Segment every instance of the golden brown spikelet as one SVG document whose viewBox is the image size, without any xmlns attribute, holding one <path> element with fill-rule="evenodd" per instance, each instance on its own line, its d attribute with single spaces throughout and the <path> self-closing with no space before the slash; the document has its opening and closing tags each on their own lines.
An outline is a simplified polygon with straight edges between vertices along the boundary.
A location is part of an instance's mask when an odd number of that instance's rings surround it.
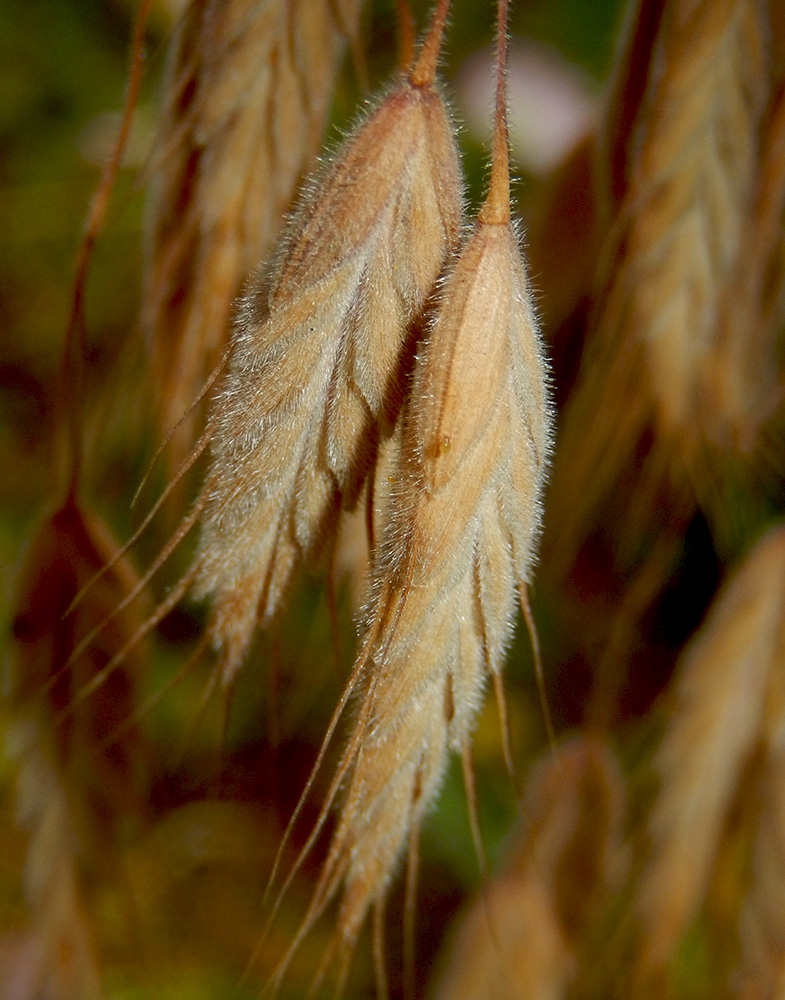
<svg viewBox="0 0 785 1000">
<path fill-rule="evenodd" d="M 776 742 L 769 757 L 759 773 L 759 795 L 756 832 L 753 845 L 750 884 L 738 916 L 741 951 L 737 976 L 740 986 L 738 995 L 748 1000 L 760 1000 L 781 995 L 785 984 L 785 915 L 782 904 L 782 887 L 785 882 L 785 757 L 783 751 L 781 729 L 784 720 L 781 711 L 777 720 L 780 731 L 772 734 Z M 785 643 L 782 644 L 780 666 L 785 656 Z"/>
<path fill-rule="evenodd" d="M 373 636 L 360 712 L 363 729 L 331 854 L 335 867 L 345 866 L 346 893 L 339 920 L 344 934 L 352 940 L 369 902 L 385 889 L 411 823 L 417 822 L 432 800 L 444 770 L 448 748 L 462 751 L 469 738 L 488 675 L 500 671 L 513 620 L 516 584 L 528 581 L 535 551 L 549 430 L 543 362 L 515 236 L 508 225 L 481 222 L 446 285 L 442 305 L 415 377 L 412 408 L 405 434 L 398 490 L 394 491 L 391 530 L 375 572 L 374 616 L 368 630 Z"/>
<path fill-rule="evenodd" d="M 357 32 L 361 0 L 202 0 L 191 0 L 172 41 L 159 136 L 159 151 L 148 225 L 148 256 L 141 324 L 153 350 L 155 383 L 162 429 L 167 433 L 197 395 L 228 341 L 232 303 L 252 270 L 268 253 L 299 181 L 318 150 L 347 37 Z"/>
<path fill-rule="evenodd" d="M 42 995 L 60 1000 L 80 1000 L 98 995 L 99 979 L 96 930 L 90 918 L 88 885 L 97 878 L 113 878 L 112 859 L 119 831 L 135 815 L 144 773 L 144 748 L 137 733 L 127 726 L 122 740 L 103 750 L 100 746 L 132 714 L 134 683 L 129 671 L 140 665 L 140 650 L 115 672 L 94 698 L 78 704 L 66 718 L 64 714 L 80 691 L 95 677 L 135 630 L 137 617 L 128 611 L 117 616 L 90 648 L 69 662 L 82 636 L 104 619 L 134 585 L 134 576 L 125 561 L 116 562 L 70 616 L 64 614 L 77 593 L 117 551 L 102 523 L 71 498 L 45 521 L 32 540 L 19 582 L 10 675 L 10 700 L 15 712 L 9 740 L 18 765 L 18 806 L 20 821 L 30 837 L 23 882 L 38 941 L 37 958 Z"/>
<path fill-rule="evenodd" d="M 211 414 L 211 457 L 197 566 L 196 594 L 210 597 L 214 605 L 209 630 L 227 677 L 238 667 L 258 622 L 268 622 L 278 609 L 297 562 L 312 557 L 335 527 L 341 506 L 354 503 L 373 460 L 379 435 L 396 417 L 402 396 L 410 326 L 431 293 L 446 258 L 458 239 L 462 206 L 461 180 L 452 127 L 433 77 L 443 23 L 437 22 L 412 73 L 364 120 L 308 194 L 285 235 L 271 279 L 249 297 L 235 329 L 226 377 Z"/>
<path fill-rule="evenodd" d="M 677 5 L 663 15 L 661 49 L 667 51 L 665 72 L 650 96 L 654 106 L 628 197 L 635 221 L 630 230 L 628 254 L 636 287 L 628 292 L 634 321 L 641 322 L 659 418 L 666 428 L 689 431 L 689 422 L 700 415 L 700 400 L 695 399 L 705 361 L 712 348 L 719 296 L 736 260 L 754 189 L 758 128 L 767 97 L 766 30 L 762 5 L 756 0 L 734 0 L 730 2 Z"/>
<path fill-rule="evenodd" d="M 517 873 L 502 875 L 488 887 L 483 898 L 463 915 L 459 926 L 453 930 L 453 943 L 448 962 L 433 992 L 434 1000 L 557 1000 L 565 996 L 575 976 L 575 957 L 564 938 L 546 888 L 535 878 Z"/>
<path fill-rule="evenodd" d="M 500 98 L 491 188 L 475 229 L 446 280 L 436 318 L 419 355 L 384 532 L 374 566 L 364 645 L 353 676 L 358 679 L 359 715 L 337 773 L 347 779 L 341 814 L 301 937 L 342 884 L 337 944 L 350 951 L 370 905 L 383 899 L 407 839 L 433 801 L 446 768 L 448 750 L 466 751 L 488 677 L 499 673 L 512 629 L 517 586 L 523 595 L 533 565 L 541 516 L 540 503 L 550 443 L 550 415 L 545 361 L 517 239 L 511 225 L 504 104 Z"/>
<path fill-rule="evenodd" d="M 513 624 L 516 584 L 528 581 L 535 551 L 549 430 L 543 363 L 516 239 L 509 225 L 481 222 L 448 280 L 440 310 L 417 369 L 388 534 L 374 572 L 374 592 L 368 632 L 371 645 L 361 699 L 361 729 L 351 743 L 355 758 L 327 871 L 345 869 L 345 897 L 340 916 L 341 931 L 352 941 L 370 902 L 384 892 L 411 824 L 417 822 L 435 795 L 445 767 L 448 748 L 460 751 L 467 745 L 488 676 L 500 671 Z"/>
<path fill-rule="evenodd" d="M 657 423 L 663 430 L 686 433 L 701 415 L 698 395 L 703 369 L 713 346 L 719 298 L 737 258 L 744 224 L 754 191 L 757 156 L 757 132 L 768 94 L 765 11 L 759 0 L 724 0 L 718 3 L 683 0 L 665 6 L 654 54 L 652 70 L 639 121 L 640 139 L 623 213 L 623 256 L 607 290 L 600 323 L 618 331 L 622 340 L 641 339 L 652 384 Z"/>
<path fill-rule="evenodd" d="M 516 837 L 502 870 L 457 922 L 434 994 L 436 1000 L 547 1000 L 566 995 L 588 947 L 625 874 L 629 857 L 623 843 L 624 787 L 620 770 L 609 748 L 598 742 L 578 737 L 536 765 L 527 786 L 522 807 L 532 830 Z"/>
<path fill-rule="evenodd" d="M 778 359 L 779 343 L 785 321 L 785 145 L 785 88 L 784 84 L 769 109 L 763 126 L 755 203 L 745 223 L 745 231 L 733 280 L 726 286 L 720 310 L 716 349 L 708 359 L 705 426 L 707 435 L 715 446 L 750 453 L 756 444 L 762 427 L 781 401 L 783 390 L 783 373 Z"/>
<path fill-rule="evenodd" d="M 766 534 L 718 596 L 703 626 L 686 650 L 679 667 L 675 709 L 657 757 L 657 769 L 663 782 L 650 819 L 651 855 L 639 885 L 638 906 L 643 932 L 642 970 L 655 969 L 665 961 L 703 901 L 713 874 L 712 868 L 724 826 L 746 765 L 756 750 L 775 751 L 781 739 L 783 714 L 783 688 L 781 671 L 785 656 L 785 529 L 778 527 Z"/>
<path fill-rule="evenodd" d="M 635 138 L 626 168 L 616 174 L 628 180 L 606 252 L 596 302 L 592 337 L 577 388 L 565 413 L 550 503 L 559 529 L 553 536 L 554 555 L 569 561 L 594 525 L 604 502 L 612 501 L 643 457 L 648 462 L 647 477 L 637 483 L 639 508 L 650 521 L 662 491 L 685 492 L 696 449 L 705 441 L 710 409 L 706 379 L 718 341 L 718 321 L 726 287 L 734 283 L 757 182 L 758 134 L 769 93 L 766 10 L 758 0 L 667 0 L 659 18 L 649 74 L 632 132 Z M 635 524 L 619 533 L 632 536 L 640 526 Z"/>
</svg>

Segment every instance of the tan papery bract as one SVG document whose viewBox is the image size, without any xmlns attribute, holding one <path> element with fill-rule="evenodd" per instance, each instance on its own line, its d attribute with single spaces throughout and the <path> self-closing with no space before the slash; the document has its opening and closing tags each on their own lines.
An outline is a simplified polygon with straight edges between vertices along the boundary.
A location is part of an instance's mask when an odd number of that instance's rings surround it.
<svg viewBox="0 0 785 1000">
<path fill-rule="evenodd" d="M 639 116 L 639 145 L 621 218 L 620 257 L 613 268 L 599 323 L 617 336 L 617 346 L 641 340 L 650 374 L 658 426 L 665 431 L 689 432 L 693 421 L 701 419 L 698 392 L 705 363 L 713 348 L 719 298 L 737 258 L 745 220 L 753 199 L 758 151 L 757 132 L 768 94 L 764 9 L 759 0 L 722 0 L 718 3 L 686 0 L 665 5 L 652 63 L 652 72 Z"/>
<path fill-rule="evenodd" d="M 401 402 L 410 324 L 420 311 L 458 237 L 462 207 L 459 166 L 451 125 L 432 79 L 419 87 L 408 80 L 391 93 L 355 132 L 320 181 L 313 186 L 285 236 L 270 283 L 249 297 L 236 329 L 226 377 L 211 414 L 211 465 L 208 476 L 195 592 L 214 601 L 210 632 L 221 653 L 225 678 L 231 675 L 244 655 L 257 621 L 268 622 L 278 609 L 297 562 L 314 555 L 335 526 L 341 506 L 353 504 L 374 459 L 379 433 L 388 433 Z"/>
<path fill-rule="evenodd" d="M 197 395 L 228 340 L 233 303 L 244 281 L 270 250 L 299 181 L 318 150 L 347 38 L 357 32 L 361 0 L 190 0 L 171 45 L 148 225 L 148 246 L 142 324 L 153 351 L 155 383 L 162 430 L 168 432 Z"/>
<path fill-rule="evenodd" d="M 639 886 L 638 909 L 644 930 L 642 969 L 655 968 L 665 961 L 705 897 L 722 830 L 744 768 L 755 749 L 782 739 L 783 697 L 781 674 L 785 652 L 785 529 L 778 527 L 764 536 L 716 600 L 700 630 L 682 657 L 676 691 L 676 705 L 656 762 L 662 785 L 650 819 L 651 855 Z"/>
<path fill-rule="evenodd" d="M 433 801 L 446 766 L 448 749 L 466 749 L 489 674 L 500 671 L 514 620 L 516 586 L 525 587 L 532 569 L 540 520 L 540 499 L 551 438 L 545 364 L 516 238 L 507 220 L 478 225 L 446 284 L 438 316 L 418 360 L 399 467 L 392 490 L 388 526 L 374 570 L 366 633 L 367 663 L 363 665 L 358 722 L 339 770 L 351 769 L 340 819 L 313 903 L 318 911 L 343 881 L 344 891 L 338 926 L 345 946 L 353 943 L 370 903 L 383 897 L 409 833 Z"/>
<path fill-rule="evenodd" d="M 486 889 L 485 896 L 463 915 L 459 926 L 453 929 L 450 959 L 433 993 L 435 1000 L 564 1000 L 576 973 L 575 956 L 565 940 L 546 887 L 529 874 L 512 873 L 499 877 Z"/>
</svg>

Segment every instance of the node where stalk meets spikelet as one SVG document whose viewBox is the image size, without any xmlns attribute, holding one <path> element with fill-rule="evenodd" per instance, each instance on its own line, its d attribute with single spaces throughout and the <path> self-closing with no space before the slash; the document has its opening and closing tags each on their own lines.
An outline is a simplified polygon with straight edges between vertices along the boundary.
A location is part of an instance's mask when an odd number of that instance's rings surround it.
<svg viewBox="0 0 785 1000">
<path fill-rule="evenodd" d="M 297 563 L 314 556 L 336 525 L 341 506 L 353 504 L 375 457 L 378 440 L 394 423 L 402 398 L 410 325 L 422 309 L 459 234 L 462 206 L 461 178 L 452 127 L 433 78 L 444 19 L 438 17 L 409 76 L 372 111 L 309 190 L 284 237 L 270 280 L 250 294 L 235 328 L 226 376 L 210 416 L 211 464 L 204 493 L 201 543 L 196 558 L 196 594 L 213 600 L 209 630 L 227 679 L 239 665 L 258 621 L 268 623 L 279 608 Z"/>
</svg>

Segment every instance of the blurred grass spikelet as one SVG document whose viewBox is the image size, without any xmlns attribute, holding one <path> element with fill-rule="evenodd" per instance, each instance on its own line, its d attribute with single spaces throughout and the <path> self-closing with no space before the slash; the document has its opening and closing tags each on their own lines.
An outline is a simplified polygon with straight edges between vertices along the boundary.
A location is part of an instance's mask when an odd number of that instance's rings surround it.
<svg viewBox="0 0 785 1000">
<path fill-rule="evenodd" d="M 515 872 L 501 874 L 487 887 L 484 899 L 478 901 L 461 916 L 460 924 L 452 930 L 453 939 L 448 962 L 439 979 L 433 995 L 438 1000 L 557 1000 L 565 995 L 576 974 L 575 957 L 564 938 L 546 888 L 536 878 Z"/>
<path fill-rule="evenodd" d="M 754 837 L 749 885 L 738 915 L 740 947 L 738 978 L 741 984 L 740 995 L 749 998 L 780 995 L 785 984 L 785 916 L 781 901 L 781 888 L 785 880 L 785 856 L 783 850 L 785 839 L 785 753 L 782 736 L 785 719 L 781 713 L 778 719 L 779 731 L 773 734 L 776 741 L 759 773 L 757 827 Z M 782 644 L 780 663 L 785 659 L 785 643 Z"/>
<path fill-rule="evenodd" d="M 357 33 L 361 1 L 347 0 L 339 4 L 327 0 L 190 0 L 174 35 L 169 54 L 148 222 L 148 249 L 141 323 L 153 353 L 153 372 L 161 427 L 166 434 L 195 398 L 228 341 L 233 302 L 254 267 L 267 256 L 300 179 L 318 150 L 347 38 Z"/>
<path fill-rule="evenodd" d="M 241 661 L 258 621 L 269 622 L 278 609 L 298 561 L 313 556 L 336 525 L 341 505 L 352 506 L 374 460 L 379 435 L 390 431 L 402 399 L 410 324 L 421 311 L 458 236 L 462 210 L 462 184 L 453 130 L 434 78 L 447 8 L 443 2 L 437 9 L 430 32 L 410 73 L 363 121 L 309 191 L 283 237 L 271 278 L 249 295 L 235 328 L 226 375 L 210 415 L 211 463 L 207 476 L 195 592 L 212 599 L 211 637 L 220 654 L 224 678 L 230 677 Z"/>
<path fill-rule="evenodd" d="M 514 838 L 501 870 L 474 903 L 460 917 L 453 930 L 448 953 L 433 995 L 438 1000 L 551 1000 L 565 995 L 578 976 L 582 959 L 594 960 L 587 953 L 605 910 L 626 875 L 630 855 L 623 841 L 625 790 L 621 771 L 610 749 L 598 741 L 577 737 L 535 765 L 525 791 L 524 812 L 532 828 Z"/>
<path fill-rule="evenodd" d="M 760 126 L 769 96 L 768 33 L 766 6 L 759 0 L 667 0 L 649 28 L 656 28 L 645 87 L 633 81 L 640 100 L 623 165 L 612 165 L 614 193 L 620 200 L 601 267 L 589 343 L 577 386 L 565 412 L 551 500 L 560 525 L 555 544 L 563 559 L 571 559 L 595 522 L 598 510 L 646 453 L 650 470 L 661 468 L 660 478 L 649 473 L 647 504 L 666 478 L 689 476 L 697 451 L 705 446 L 722 403 L 711 377 L 720 334 L 720 309 L 736 281 L 757 184 Z M 645 32 L 630 39 L 639 57 L 649 37 Z M 613 121 L 610 130 L 623 141 L 628 133 Z"/>
<path fill-rule="evenodd" d="M 720 838 L 744 768 L 755 750 L 781 744 L 785 701 L 781 674 L 785 653 L 785 529 L 779 525 L 764 536 L 718 595 L 701 629 L 682 655 L 671 722 L 657 755 L 656 765 L 662 784 L 649 823 L 651 854 L 638 886 L 638 910 L 646 933 L 642 968 L 655 968 L 665 960 L 704 900 Z"/>
<path fill-rule="evenodd" d="M 785 321 L 785 79 L 781 79 L 762 123 L 761 148 L 754 204 L 745 224 L 736 273 L 726 287 L 719 313 L 719 327 L 716 348 L 708 358 L 712 398 L 705 418 L 707 434 L 717 447 L 750 453 L 758 443 L 762 429 L 782 402 L 784 385 L 781 355 L 782 331 Z"/>
<path fill-rule="evenodd" d="M 694 420 L 700 420 L 706 388 L 700 382 L 715 341 L 718 301 L 738 257 L 744 224 L 751 207 L 758 156 L 758 130 L 768 94 L 765 12 L 760 0 L 683 0 L 666 5 L 653 55 L 652 71 L 639 122 L 639 144 L 623 215 L 622 267 L 615 266 L 599 323 L 621 330 L 624 326 L 643 341 L 655 398 L 657 423 L 666 431 L 689 432 Z"/>
<path fill-rule="evenodd" d="M 357 688 L 358 717 L 341 760 L 331 796 L 344 776 L 346 785 L 338 822 L 302 934 L 343 885 L 337 931 L 342 949 L 351 949 L 370 905 L 382 901 L 408 838 L 433 801 L 445 771 L 449 749 L 466 752 L 488 677 L 501 671 L 514 620 L 517 587 L 524 591 L 534 563 L 541 514 L 540 503 L 550 445 L 550 414 L 546 366 L 524 266 L 511 222 L 503 76 L 504 61 L 500 54 L 496 134 L 490 191 L 475 227 L 443 285 L 437 313 L 417 359 L 411 396 L 404 420 L 399 465 L 393 479 L 384 531 L 373 566 L 363 645 L 350 686 Z M 500 27 L 500 53 L 504 51 L 506 27 Z"/>
<path fill-rule="evenodd" d="M 23 885 L 38 941 L 37 971 L 43 995 L 59 1000 L 81 1000 L 99 995 L 99 955 L 88 903 L 89 884 L 110 874 L 121 827 L 127 829 L 143 793 L 145 751 L 138 732 L 126 724 L 122 739 L 105 748 L 101 745 L 133 714 L 135 671 L 140 665 L 140 649 L 123 663 L 93 699 L 82 701 L 64 718 L 74 699 L 126 643 L 138 626 L 138 613 L 126 609 L 76 658 L 71 657 L 82 637 L 104 620 L 136 583 L 128 561 L 117 560 L 71 615 L 64 615 L 75 595 L 118 551 L 103 524 L 71 495 L 60 509 L 45 519 L 32 539 L 19 580 L 10 673 L 10 699 L 16 710 L 8 740 L 18 764 L 18 807 L 20 822 L 30 835 Z"/>
</svg>

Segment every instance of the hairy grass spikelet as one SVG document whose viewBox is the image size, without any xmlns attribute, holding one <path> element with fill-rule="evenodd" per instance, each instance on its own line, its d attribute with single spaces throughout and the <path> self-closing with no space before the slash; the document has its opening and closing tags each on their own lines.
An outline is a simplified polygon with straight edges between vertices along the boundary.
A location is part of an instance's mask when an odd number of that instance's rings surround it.
<svg viewBox="0 0 785 1000">
<path fill-rule="evenodd" d="M 360 727 L 349 745 L 354 757 L 340 825 L 334 839 L 328 870 L 344 868 L 346 892 L 339 923 L 347 937 L 353 939 L 370 901 L 385 890 L 408 831 L 432 801 L 444 771 L 448 747 L 460 751 L 466 748 L 489 675 L 500 672 L 513 621 L 516 587 L 527 583 L 534 558 L 549 434 L 543 360 L 516 238 L 508 223 L 495 220 L 486 212 L 446 283 L 440 310 L 417 368 L 388 533 L 374 571 L 374 587 L 368 629 L 370 648 L 361 698 Z"/>
<path fill-rule="evenodd" d="M 330 797 L 345 776 L 346 785 L 341 814 L 301 937 L 342 884 L 337 943 L 345 953 L 351 949 L 370 905 L 383 899 L 401 853 L 438 791 L 450 749 L 466 751 L 488 677 L 499 674 L 514 622 L 516 586 L 524 593 L 533 565 L 541 515 L 540 504 L 550 443 L 550 414 L 545 361 L 524 266 L 511 220 L 502 59 L 500 55 L 497 119 L 491 187 L 476 226 L 444 284 L 437 315 L 418 357 L 384 534 L 373 569 L 364 643 L 350 686 L 358 687 L 359 712 Z M 500 53 L 504 51 L 507 28 L 500 23 Z"/>
<path fill-rule="evenodd" d="M 641 139 L 626 198 L 622 266 L 614 273 L 605 304 L 605 323 L 639 330 L 650 374 L 658 424 L 667 430 L 687 433 L 700 417 L 706 391 L 701 381 L 715 341 L 718 303 L 737 257 L 754 190 L 758 151 L 757 132 L 768 94 L 764 7 L 758 0 L 727 0 L 717 3 L 690 1 L 665 5 L 640 123 Z"/>
<path fill-rule="evenodd" d="M 434 77 L 446 10 L 440 8 L 419 58 L 406 78 L 362 123 L 306 197 L 285 235 L 269 284 L 251 293 L 235 330 L 226 377 L 210 418 L 211 467 L 208 472 L 195 593 L 212 598 L 213 610 L 209 630 L 228 678 L 240 663 L 258 621 L 268 622 L 278 609 L 297 562 L 313 556 L 336 523 L 341 506 L 354 503 L 373 460 L 381 428 L 394 422 L 403 392 L 401 383 L 411 322 L 422 309 L 459 234 L 462 203 L 460 172 L 452 128 Z"/>
<path fill-rule="evenodd" d="M 227 342 L 233 302 L 257 262 L 268 254 L 297 185 L 318 150 L 347 37 L 356 34 L 361 0 L 217 0 L 191 0 L 175 33 L 170 53 L 148 226 L 148 250 L 142 325 L 151 345 L 161 426 L 167 433 L 196 396 Z"/>
</svg>

